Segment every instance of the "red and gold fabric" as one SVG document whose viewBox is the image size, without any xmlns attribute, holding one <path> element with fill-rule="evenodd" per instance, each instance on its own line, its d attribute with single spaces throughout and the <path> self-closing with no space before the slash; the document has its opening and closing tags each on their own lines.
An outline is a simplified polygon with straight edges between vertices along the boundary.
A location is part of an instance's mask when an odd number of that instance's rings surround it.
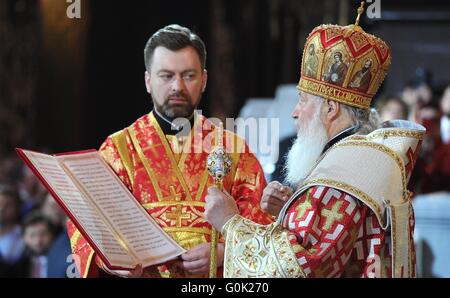
<svg viewBox="0 0 450 298">
<path fill-rule="evenodd" d="M 140 203 L 167 233 L 184 248 L 189 250 L 202 243 L 210 242 L 211 226 L 204 220 L 203 215 L 207 189 L 213 182 L 206 169 L 206 159 L 215 142 L 215 126 L 203 116 L 198 115 L 190 134 L 184 141 L 178 142 L 171 136 L 164 135 L 153 114 L 151 113 L 140 118 L 129 127 L 110 136 L 101 146 L 100 153 L 129 188 Z M 259 202 L 266 183 L 261 166 L 244 141 L 231 132 L 225 131 L 223 143 L 234 161 L 230 174 L 223 181 L 224 187 L 236 200 L 242 216 L 258 223 L 265 224 L 272 222 L 272 217 L 262 211 Z M 82 276 L 90 276 L 93 267 L 102 266 L 101 261 L 86 241 L 73 226 L 69 223 L 69 236 L 71 236 L 73 252 L 79 256 L 80 262 L 79 270 Z M 185 277 L 189 276 L 171 263 L 156 267 L 146 268 L 144 275 L 148 277 Z M 185 148 L 180 152 L 180 146 Z"/>
<path fill-rule="evenodd" d="M 391 60 L 391 56 L 389 48 L 385 42 L 379 38 L 367 33 L 358 25 L 339 26 L 335 25 L 320 25 L 312 30 L 305 44 L 301 68 L 301 76 L 297 89 L 331 100 L 335 100 L 348 105 L 365 109 L 369 108 L 372 99 L 386 76 Z"/>
<path fill-rule="evenodd" d="M 227 239 L 227 243 L 224 266 L 226 277 L 387 277 L 391 277 L 391 266 L 390 241 L 389 234 L 381 228 L 375 215 L 369 208 L 347 193 L 329 187 L 315 186 L 310 188 L 296 199 L 295 203 L 290 207 L 282 224 L 274 223 L 267 226 L 257 225 L 237 215 L 225 225 L 223 232 Z"/>
<path fill-rule="evenodd" d="M 407 184 L 413 170 L 422 141 L 425 128 L 414 123 L 392 121 L 367 135 L 352 135 L 338 142 L 325 152 L 301 186 L 287 202 L 281 211 L 277 222 L 266 226 L 257 224 L 237 216 L 226 223 L 222 231 L 226 238 L 224 273 L 225 277 L 336 277 L 340 276 L 381 277 L 415 277 L 415 254 L 413 237 L 414 225 L 414 214 L 411 202 L 411 194 L 407 189 Z"/>
</svg>

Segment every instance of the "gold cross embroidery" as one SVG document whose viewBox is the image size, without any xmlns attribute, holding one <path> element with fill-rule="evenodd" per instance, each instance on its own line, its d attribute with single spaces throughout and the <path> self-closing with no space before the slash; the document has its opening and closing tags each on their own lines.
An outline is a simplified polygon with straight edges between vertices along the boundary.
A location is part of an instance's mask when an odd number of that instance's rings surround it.
<svg viewBox="0 0 450 298">
<path fill-rule="evenodd" d="M 300 202 L 296 208 L 297 212 L 296 220 L 300 220 L 304 215 L 308 209 L 312 208 L 311 199 L 311 190 L 309 190 L 308 192 L 307 190 L 306 198 L 304 202 Z"/>
<path fill-rule="evenodd" d="M 165 201 L 170 201 L 174 200 L 177 201 L 181 201 L 182 194 L 181 193 L 177 193 L 173 185 L 171 186 L 170 187 L 170 191 L 171 195 L 168 196 L 163 198 L 162 200 Z"/>
<path fill-rule="evenodd" d="M 172 208 L 172 212 L 166 214 L 166 218 L 172 221 L 175 221 L 176 223 L 176 227 L 181 227 L 182 225 L 182 221 L 191 219 L 191 214 L 185 213 L 183 213 L 187 211 L 185 210 L 183 210 L 183 206 L 181 205 L 176 205 L 176 206 Z"/>
<path fill-rule="evenodd" d="M 332 224 L 337 220 L 341 220 L 343 216 L 343 214 L 339 213 L 339 211 L 343 203 L 342 201 L 338 201 L 331 207 L 331 211 L 330 209 L 324 209 L 321 211 L 321 215 L 326 218 L 325 224 L 323 225 L 323 229 L 327 231 L 331 228 Z"/>
<path fill-rule="evenodd" d="M 150 144 L 146 145 L 148 146 L 142 147 L 142 151 L 145 152 L 148 150 L 150 150 L 153 158 L 159 158 L 159 154 L 157 150 L 156 149 L 157 147 L 161 147 L 163 145 L 160 143 L 154 143 Z"/>
</svg>

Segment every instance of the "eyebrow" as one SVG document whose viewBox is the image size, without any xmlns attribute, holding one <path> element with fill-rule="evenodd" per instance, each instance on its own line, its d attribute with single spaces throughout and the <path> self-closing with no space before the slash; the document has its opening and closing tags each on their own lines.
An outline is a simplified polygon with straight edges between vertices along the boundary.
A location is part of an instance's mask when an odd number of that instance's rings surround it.
<svg viewBox="0 0 450 298">
<path fill-rule="evenodd" d="M 158 71 L 157 74 L 164 73 L 170 73 L 172 74 L 176 72 L 170 70 L 164 69 L 162 69 Z M 190 73 L 188 72 L 193 72 L 198 73 L 197 69 L 189 69 L 182 71 L 181 74 Z"/>
<path fill-rule="evenodd" d="M 166 73 L 172 73 L 174 72 L 166 69 L 162 69 L 158 71 L 157 70 L 157 74 Z"/>
</svg>

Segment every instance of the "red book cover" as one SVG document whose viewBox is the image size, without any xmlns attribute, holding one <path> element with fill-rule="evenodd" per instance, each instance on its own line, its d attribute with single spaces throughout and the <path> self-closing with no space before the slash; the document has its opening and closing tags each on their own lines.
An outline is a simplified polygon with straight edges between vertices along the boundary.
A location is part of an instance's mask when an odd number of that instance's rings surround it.
<svg viewBox="0 0 450 298">
<path fill-rule="evenodd" d="M 110 269 L 115 270 L 130 269 L 128 268 L 124 268 L 111 265 L 106 257 L 96 245 L 89 235 L 75 217 L 66 206 L 61 198 L 57 194 L 42 175 L 40 173 L 29 159 L 25 154 L 21 148 L 16 148 L 16 151 L 19 156 L 26 164 L 32 171 L 37 177 L 56 201 L 60 207 L 61 207 L 83 236 L 87 240 L 89 244 L 95 251 L 106 265 Z M 55 154 L 53 156 L 71 155 L 76 154 L 92 152 L 96 152 L 96 149 L 91 149 L 87 150 L 77 151 Z M 27 151 L 35 152 L 31 150 L 27 150 Z"/>
<path fill-rule="evenodd" d="M 158 224 L 136 199 L 111 168 L 95 150 L 86 150 L 52 155 L 16 148 L 17 153 L 43 184 L 72 221 L 80 232 L 110 270 L 134 268 L 139 263 L 145 267 L 165 262 L 173 259 L 185 252 Z M 105 256 L 107 250 L 111 251 L 111 255 Z M 133 229 L 128 228 L 133 225 Z M 106 249 L 103 253 L 101 249 Z"/>
</svg>

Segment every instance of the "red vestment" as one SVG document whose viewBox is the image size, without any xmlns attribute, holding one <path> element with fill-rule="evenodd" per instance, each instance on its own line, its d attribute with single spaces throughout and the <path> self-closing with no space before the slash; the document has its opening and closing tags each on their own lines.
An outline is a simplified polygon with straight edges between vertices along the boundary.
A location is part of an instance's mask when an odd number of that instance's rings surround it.
<svg viewBox="0 0 450 298">
<path fill-rule="evenodd" d="M 100 153 L 134 195 L 139 202 L 168 234 L 183 247 L 188 250 L 202 243 L 210 242 L 211 226 L 203 219 L 204 201 L 208 187 L 214 184 L 206 169 L 207 156 L 214 144 L 215 126 L 209 121 L 200 115 L 195 122 L 194 128 L 187 138 L 185 145 L 188 150 L 182 153 L 174 152 L 174 145 L 162 131 L 154 115 L 151 113 L 142 117 L 127 128 L 108 137 L 100 149 Z M 224 187 L 236 200 L 242 216 L 262 224 L 271 223 L 272 217 L 260 210 L 260 199 L 266 183 L 261 166 L 244 141 L 231 132 L 225 131 L 223 143 L 227 150 L 231 148 L 230 155 L 233 162 L 231 172 L 223 181 Z M 98 275 L 102 263 L 88 243 L 70 221 L 68 225 L 73 252 L 79 258 L 78 269 L 83 277 Z M 171 262 L 160 266 L 152 266 L 144 270 L 144 277 L 185 277 L 190 276 Z"/>
</svg>

